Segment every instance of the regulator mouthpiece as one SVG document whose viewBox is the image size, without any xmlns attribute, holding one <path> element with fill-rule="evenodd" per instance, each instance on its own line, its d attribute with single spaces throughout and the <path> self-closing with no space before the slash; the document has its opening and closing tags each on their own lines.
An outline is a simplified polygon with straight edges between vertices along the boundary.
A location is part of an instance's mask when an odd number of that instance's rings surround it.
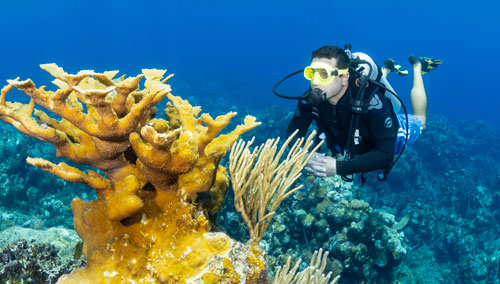
<svg viewBox="0 0 500 284">
<path fill-rule="evenodd" d="M 306 94 L 306 102 L 310 105 L 314 107 L 319 105 L 319 104 L 325 100 L 325 93 L 323 93 L 323 91 L 317 88 L 315 88 L 311 90 Z"/>
</svg>

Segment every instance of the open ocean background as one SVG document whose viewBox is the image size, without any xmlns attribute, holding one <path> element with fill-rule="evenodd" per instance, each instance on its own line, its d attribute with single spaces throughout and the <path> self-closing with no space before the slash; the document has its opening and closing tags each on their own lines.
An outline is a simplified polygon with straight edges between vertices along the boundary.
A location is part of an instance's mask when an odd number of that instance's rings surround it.
<svg viewBox="0 0 500 284">
<path fill-rule="evenodd" d="M 301 178 L 298 182 L 305 188 L 283 202 L 261 244 L 266 249 L 269 268 L 272 273 L 288 255 L 309 261 L 312 250 L 324 248 L 330 251 L 328 270 L 341 275 L 340 284 L 435 283 L 500 284 L 500 70 L 500 21 L 498 16 L 500 1 L 487 0 L 471 1 L 388 1 L 326 1 L 219 1 L 93 1 L 14 1 L 0 0 L 0 89 L 8 78 L 32 79 L 36 86 L 47 85 L 49 90 L 54 90 L 53 77 L 38 67 L 42 63 L 55 63 L 71 75 L 88 68 L 97 71 L 120 70 L 119 75 L 137 76 L 143 68 L 165 69 L 176 75 L 167 82 L 172 85 L 172 93 L 188 100 L 213 116 L 232 111 L 240 112 L 227 128 L 231 130 L 249 113 L 264 124 L 242 138 L 256 135 L 256 145 L 284 134 L 297 102 L 274 97 L 271 89 L 280 78 L 308 65 L 312 51 L 322 46 L 352 44 L 354 52 L 365 52 L 380 64 L 389 56 L 411 71 L 409 76 L 402 77 L 392 74 L 387 78 L 411 112 L 409 96 L 412 85 L 412 70 L 407 58 L 412 54 L 444 60 L 444 64 L 424 76 L 429 108 L 427 130 L 396 164 L 387 182 L 378 182 L 373 174 L 369 174 L 367 184 L 361 189 L 358 178 L 354 183 L 343 183 L 338 179 Z M 29 283 L 55 283 L 57 277 L 85 264 L 80 256 L 74 257 L 79 238 L 73 230 L 73 217 L 69 205 L 74 196 L 86 200 L 95 199 L 95 192 L 85 185 L 66 182 L 25 163 L 26 156 L 41 157 L 56 163 L 65 159 L 55 157 L 54 147 L 23 135 L 8 124 L 0 122 L 0 284 L 22 279 L 3 268 L 16 266 L 1 261 L 16 259 L 11 255 L 28 251 L 26 243 L 16 243 L 21 236 L 33 237 L 44 243 L 54 243 L 53 239 L 68 233 L 67 243 L 61 245 L 71 260 L 47 281 L 53 264 L 42 258 L 47 268 L 33 269 L 23 279 L 45 279 Z M 244 223 L 232 207 L 232 193 L 229 189 L 224 208 L 218 214 L 217 225 L 235 239 L 246 242 L 247 232 Z M 300 96 L 310 85 L 301 74 L 279 86 L 280 94 Z M 13 89 L 7 96 L 8 101 L 28 102 L 29 97 Z M 32 254 L 18 259 L 34 262 L 40 261 Z M 64 230 L 51 236 L 49 227 Z M 22 273 L 27 264 L 19 262 L 17 267 Z M 16 251 L 9 244 L 22 246 Z M 227 167 L 227 157 L 220 163 Z M 41 250 L 53 248 L 35 246 Z"/>
<path fill-rule="evenodd" d="M 500 59 L 500 22 L 497 15 L 500 8 L 500 2 L 491 0 L 469 1 L 325 1 L 219 1 L 78 1 L 1 1 L 0 29 L 2 38 L 0 46 L 0 81 L 16 77 L 31 78 L 36 82 L 46 84 L 50 78 L 37 65 L 54 62 L 70 73 L 83 69 L 103 70 L 120 70 L 122 74 L 137 75 L 141 68 L 161 68 L 177 75 L 171 83 L 176 92 L 176 83 L 183 82 L 195 86 L 210 81 L 216 90 L 191 95 L 203 96 L 214 95 L 227 98 L 232 104 L 260 108 L 277 105 L 293 108 L 295 102 L 285 101 L 274 97 L 271 91 L 274 83 L 283 76 L 307 65 L 313 50 L 325 45 L 343 45 L 347 42 L 352 44 L 353 50 L 367 53 L 380 65 L 387 56 L 397 60 L 404 66 L 410 67 L 407 59 L 410 54 L 443 59 L 444 63 L 439 69 L 424 77 L 429 99 L 429 114 L 441 114 L 453 119 L 483 120 L 500 127 L 498 82 Z M 392 75 L 389 79 L 399 94 L 408 101 L 411 85 L 411 75 L 403 78 Z M 305 80 L 298 80 L 290 95 L 295 91 L 299 94 L 308 86 Z"/>
</svg>

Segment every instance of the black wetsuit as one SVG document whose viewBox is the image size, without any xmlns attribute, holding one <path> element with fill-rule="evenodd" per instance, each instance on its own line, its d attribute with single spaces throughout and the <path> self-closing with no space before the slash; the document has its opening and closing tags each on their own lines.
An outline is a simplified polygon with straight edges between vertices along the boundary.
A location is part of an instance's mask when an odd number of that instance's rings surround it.
<svg viewBox="0 0 500 284">
<path fill-rule="evenodd" d="M 372 97 L 368 109 L 368 113 L 361 115 L 359 126 L 360 132 L 362 138 L 359 144 L 355 146 L 355 158 L 345 161 L 337 161 L 337 174 L 346 175 L 357 173 L 368 172 L 385 168 L 391 164 L 394 154 L 395 142 L 399 125 L 398 120 L 390 102 L 380 91 Z M 356 95 L 357 87 L 350 84 L 344 95 L 338 102 L 336 106 L 332 105 L 327 101 L 323 101 L 317 108 L 317 115 L 313 112 L 313 108 L 303 101 L 299 101 L 297 108 L 287 130 L 287 137 L 297 129 L 299 130 L 298 137 L 304 137 L 312 121 L 315 120 L 318 127 L 318 134 L 323 133 L 326 135 L 326 142 L 329 149 L 335 154 L 346 149 L 350 126 L 352 117 L 350 96 Z M 350 145 L 355 145 L 352 141 Z"/>
</svg>

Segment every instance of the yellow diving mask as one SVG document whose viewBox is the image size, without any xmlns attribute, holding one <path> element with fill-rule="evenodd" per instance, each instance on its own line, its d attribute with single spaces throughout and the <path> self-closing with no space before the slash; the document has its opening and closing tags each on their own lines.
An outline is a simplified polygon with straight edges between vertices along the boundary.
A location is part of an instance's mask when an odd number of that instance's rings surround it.
<svg viewBox="0 0 500 284">
<path fill-rule="evenodd" d="M 336 76 L 342 76 L 348 72 L 348 68 L 344 69 L 336 69 L 326 63 L 320 62 L 315 62 L 308 66 L 304 70 L 304 77 L 309 80 L 315 85 L 327 86 L 333 82 Z"/>
</svg>

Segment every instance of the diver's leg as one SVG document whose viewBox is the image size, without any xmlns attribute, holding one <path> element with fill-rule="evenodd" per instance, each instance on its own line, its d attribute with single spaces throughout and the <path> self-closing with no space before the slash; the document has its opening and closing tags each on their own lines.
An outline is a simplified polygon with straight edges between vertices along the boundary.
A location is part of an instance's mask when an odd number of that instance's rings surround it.
<svg viewBox="0 0 500 284">
<path fill-rule="evenodd" d="M 392 71 L 385 66 L 383 66 L 382 69 L 382 77 L 385 79 L 387 79 L 388 74 Z"/>
<path fill-rule="evenodd" d="M 413 115 L 417 116 L 422 122 L 423 131 L 425 131 L 426 127 L 427 103 L 427 98 L 423 81 L 422 74 L 422 65 L 420 61 L 418 61 L 413 63 L 413 86 L 411 92 L 411 100 Z"/>
<path fill-rule="evenodd" d="M 394 62 L 392 59 L 388 58 L 384 60 L 384 62 L 381 69 L 382 69 L 382 78 L 387 79 L 387 77 L 393 70 L 394 72 Z"/>
<path fill-rule="evenodd" d="M 381 83 L 385 85 L 387 89 L 385 93 L 385 96 L 390 99 L 394 109 L 395 113 L 400 113 L 402 108 L 401 107 L 401 102 L 395 97 L 397 96 L 394 90 L 390 84 L 387 79 L 387 76 L 392 72 L 396 72 L 395 66 L 401 67 L 398 63 L 393 60 L 389 58 L 387 58 L 384 62 L 384 63 L 381 69 L 382 75 L 380 81 Z"/>
</svg>

